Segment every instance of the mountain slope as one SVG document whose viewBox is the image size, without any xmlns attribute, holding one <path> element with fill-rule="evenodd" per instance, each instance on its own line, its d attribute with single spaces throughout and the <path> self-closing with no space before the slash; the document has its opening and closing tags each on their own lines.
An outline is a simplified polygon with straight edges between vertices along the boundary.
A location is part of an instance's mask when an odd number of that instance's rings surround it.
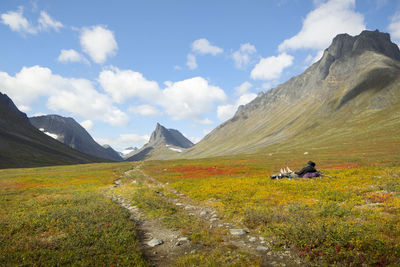
<svg viewBox="0 0 400 267">
<path fill-rule="evenodd" d="M 66 118 L 61 116 L 55 115 L 47 115 L 34 117 L 29 118 L 29 120 L 33 126 L 49 135 L 53 135 L 59 141 L 75 149 L 84 153 L 98 157 L 116 161 L 122 161 L 122 159 L 117 152 L 116 152 L 109 146 L 106 148 L 98 144 L 83 127 L 72 118 Z"/>
<path fill-rule="evenodd" d="M 19 111 L 12 101 L 7 95 L 0 93 L 0 168 L 29 167 L 52 165 L 71 164 L 97 162 L 102 162 L 104 160 L 76 151 L 46 135 L 30 124 L 28 119 L 25 114 Z"/>
<path fill-rule="evenodd" d="M 346 34 L 342 34 L 335 37 L 330 47 L 324 51 L 322 58 L 300 75 L 292 78 L 278 87 L 261 94 L 250 103 L 239 108 L 234 117 L 216 128 L 200 142 L 181 157 L 203 157 L 265 151 L 272 147 L 276 149 L 285 149 L 289 151 L 305 149 L 311 147 L 337 147 L 347 142 L 362 142 L 366 145 L 372 145 L 367 137 L 379 137 L 379 143 L 391 142 L 400 143 L 397 137 L 392 133 L 382 136 L 381 132 L 389 130 L 397 131 L 400 127 L 399 105 L 400 87 L 400 52 L 398 47 L 390 41 L 390 35 L 376 31 L 363 31 L 360 35 L 352 37 Z"/>
<path fill-rule="evenodd" d="M 176 155 L 182 153 L 184 150 L 193 146 L 193 143 L 185 137 L 178 131 L 174 129 L 168 129 L 158 123 L 157 122 L 156 128 L 153 132 L 148 143 L 144 145 L 141 149 L 133 152 L 126 160 L 129 161 L 137 161 L 151 159 L 167 159 L 176 157 Z"/>
</svg>

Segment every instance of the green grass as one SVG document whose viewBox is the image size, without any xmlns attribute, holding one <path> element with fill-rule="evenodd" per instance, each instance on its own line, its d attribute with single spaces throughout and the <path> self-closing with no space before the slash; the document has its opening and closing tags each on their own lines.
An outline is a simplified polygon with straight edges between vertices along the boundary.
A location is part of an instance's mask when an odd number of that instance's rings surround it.
<svg viewBox="0 0 400 267">
<path fill-rule="evenodd" d="M 129 214 L 103 196 L 103 191 L 110 186 L 115 179 L 121 175 L 123 171 L 131 168 L 131 164 L 124 163 L 120 164 L 98 164 L 52 167 L 29 169 L 9 169 L 0 171 L 0 201 L 1 205 L 0 214 L 0 266 L 58 266 L 63 265 L 86 266 L 91 265 L 114 266 L 147 266 L 146 261 L 142 258 L 135 227 L 129 220 Z"/>
</svg>

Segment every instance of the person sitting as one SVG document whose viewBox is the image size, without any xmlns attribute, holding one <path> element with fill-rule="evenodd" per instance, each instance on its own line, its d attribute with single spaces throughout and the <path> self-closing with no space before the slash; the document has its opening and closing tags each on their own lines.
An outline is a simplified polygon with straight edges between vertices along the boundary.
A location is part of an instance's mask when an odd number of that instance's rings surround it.
<svg viewBox="0 0 400 267">
<path fill-rule="evenodd" d="M 321 175 L 315 168 L 316 164 L 314 162 L 310 161 L 309 160 L 306 167 L 302 168 L 299 172 L 294 172 L 288 167 L 281 169 L 280 170 L 280 174 L 271 176 L 271 179 L 278 179 L 287 177 L 290 178 L 305 178 L 320 177 Z"/>
</svg>

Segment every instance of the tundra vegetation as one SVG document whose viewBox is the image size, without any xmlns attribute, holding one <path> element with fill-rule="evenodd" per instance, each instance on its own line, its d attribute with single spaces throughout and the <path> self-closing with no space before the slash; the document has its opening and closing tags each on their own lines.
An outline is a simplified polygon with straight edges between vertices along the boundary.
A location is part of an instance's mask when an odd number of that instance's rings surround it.
<svg viewBox="0 0 400 267">
<path fill-rule="evenodd" d="M 122 266 L 126 265 L 145 266 L 148 262 L 142 255 L 134 223 L 129 220 L 129 214 L 103 195 L 113 182 L 126 171 L 136 167 L 165 186 L 156 189 L 168 197 L 167 188 L 183 193 L 202 206 L 212 207 L 226 220 L 240 223 L 244 227 L 270 241 L 273 249 L 278 251 L 288 247 L 294 248 L 302 259 L 312 265 L 356 265 L 395 266 L 400 264 L 400 170 L 393 160 L 398 153 L 377 152 L 366 155 L 363 151 L 340 153 L 292 153 L 278 152 L 269 154 L 265 152 L 257 154 L 190 160 L 158 161 L 148 161 L 141 163 L 96 164 L 23 169 L 0 170 L 0 200 L 2 208 L 0 212 L 0 265 L 54 265 L 61 264 Z M 222 242 L 224 233 L 218 229 L 207 229 L 201 221 L 191 217 L 181 209 L 162 201 L 159 194 L 142 183 L 143 173 L 139 171 L 132 171 L 129 177 L 122 179 L 126 186 L 115 189 L 117 193 L 126 196 L 150 217 L 160 217 L 165 226 L 180 230 L 185 235 L 190 237 L 195 247 L 199 248 L 195 253 L 180 256 L 173 265 L 181 266 L 202 265 L 206 266 L 227 265 L 259 265 L 258 259 Z M 313 159 L 322 173 L 331 177 L 308 179 L 294 179 L 270 180 L 269 176 L 288 164 L 293 169 L 299 169 L 309 159 Z"/>
</svg>

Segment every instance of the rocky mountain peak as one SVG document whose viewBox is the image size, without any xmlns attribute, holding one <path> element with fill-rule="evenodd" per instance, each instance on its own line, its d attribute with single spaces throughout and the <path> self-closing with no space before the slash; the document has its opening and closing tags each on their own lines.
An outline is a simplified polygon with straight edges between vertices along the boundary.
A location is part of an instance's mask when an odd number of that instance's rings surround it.
<svg viewBox="0 0 400 267">
<path fill-rule="evenodd" d="M 172 145 L 184 148 L 188 148 L 194 145 L 193 144 L 193 143 L 185 137 L 178 131 L 173 129 L 168 129 L 161 125 L 162 124 L 157 123 L 156 128 L 151 135 L 149 142 L 149 145 L 153 146 L 161 144 L 168 145 Z"/>
<path fill-rule="evenodd" d="M 365 30 L 356 36 L 351 36 L 347 34 L 340 34 L 335 37 L 332 42 L 328 49 L 325 50 L 325 54 L 327 54 L 337 59 L 343 56 L 348 55 L 354 53 L 361 53 L 365 51 L 374 51 L 385 55 L 393 59 L 400 61 L 400 52 L 399 47 L 395 44 L 391 42 L 389 33 L 384 33 L 377 30 L 373 31 Z"/>
</svg>

